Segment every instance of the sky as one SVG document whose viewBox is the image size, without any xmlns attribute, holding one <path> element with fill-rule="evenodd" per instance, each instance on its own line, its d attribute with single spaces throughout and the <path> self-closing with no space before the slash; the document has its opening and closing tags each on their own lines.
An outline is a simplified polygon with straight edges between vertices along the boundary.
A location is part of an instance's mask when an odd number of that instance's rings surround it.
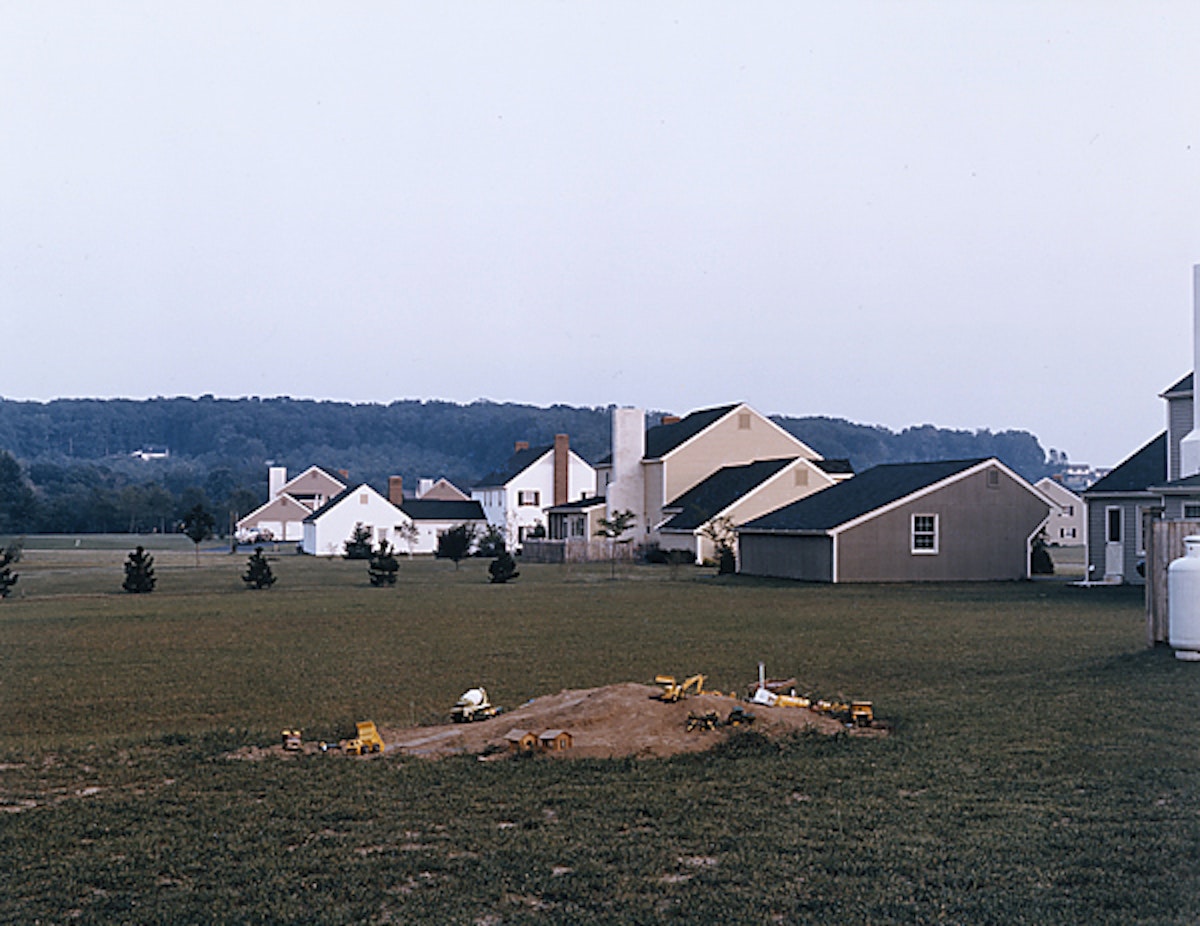
<svg viewBox="0 0 1200 926">
<path fill-rule="evenodd" d="M 741 400 L 768 414 L 834 416 L 872 425 L 1027 430 L 1074 460 L 1112 466 L 1165 427 L 1164 389 L 1192 368 L 1193 268 L 1200 254 L 1200 3 L 1180 2 L 971 2 L 396 2 L 0 2 L 0 397 L 43 400 L 62 397 L 281 396 L 373 402 L 413 399 L 637 406 L 676 413 Z"/>
</svg>

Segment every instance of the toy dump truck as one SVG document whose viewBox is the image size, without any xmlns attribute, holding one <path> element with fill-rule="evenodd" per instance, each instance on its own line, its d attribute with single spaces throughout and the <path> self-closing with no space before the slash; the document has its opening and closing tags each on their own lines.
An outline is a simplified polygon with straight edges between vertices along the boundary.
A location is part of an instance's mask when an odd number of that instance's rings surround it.
<svg viewBox="0 0 1200 926">
<path fill-rule="evenodd" d="M 373 752 L 377 753 L 383 750 L 384 744 L 374 722 L 370 721 L 357 722 L 357 736 L 344 744 L 343 750 L 346 754 L 357 755 L 365 755 Z"/>
<path fill-rule="evenodd" d="M 480 687 L 467 690 L 458 700 L 450 712 L 453 722 L 470 722 L 487 719 L 495 716 L 499 713 L 499 709 L 492 705 L 484 688 Z"/>
</svg>

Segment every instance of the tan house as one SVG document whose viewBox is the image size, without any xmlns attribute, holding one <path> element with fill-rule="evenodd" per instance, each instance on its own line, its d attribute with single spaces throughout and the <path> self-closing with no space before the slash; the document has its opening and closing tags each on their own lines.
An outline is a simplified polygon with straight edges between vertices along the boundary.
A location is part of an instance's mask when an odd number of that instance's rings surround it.
<svg viewBox="0 0 1200 926">
<path fill-rule="evenodd" d="M 759 461 L 787 459 L 821 460 L 821 455 L 745 403 L 740 403 L 695 411 L 683 418 L 665 417 L 659 425 L 646 429 L 644 412 L 640 409 L 623 408 L 613 410 L 612 457 L 597 466 L 597 494 L 605 496 L 609 518 L 615 510 L 631 510 L 637 519 L 631 537 L 636 544 L 661 543 L 660 528 L 675 515 L 668 510 L 676 500 L 724 467 L 742 466 Z"/>
<path fill-rule="evenodd" d="M 723 467 L 664 507 L 664 514 L 669 516 L 659 529 L 660 547 L 665 550 L 687 551 L 698 564 L 716 558 L 712 536 L 717 525 L 738 526 L 835 484 L 853 475 L 848 461 L 811 460 L 798 457 L 762 461 L 736 466 Z"/>
<path fill-rule="evenodd" d="M 268 471 L 268 502 L 239 520 L 236 525 L 238 540 L 248 540 L 302 541 L 304 534 L 303 523 L 307 517 L 345 490 L 346 486 L 339 478 L 321 467 L 314 465 L 288 480 L 286 467 L 270 467 Z"/>
<path fill-rule="evenodd" d="M 1085 504 L 1082 498 L 1055 479 L 1046 476 L 1035 483 L 1035 487 L 1057 504 L 1045 529 L 1046 543 L 1058 546 L 1079 546 L 1085 544 Z"/>
</svg>

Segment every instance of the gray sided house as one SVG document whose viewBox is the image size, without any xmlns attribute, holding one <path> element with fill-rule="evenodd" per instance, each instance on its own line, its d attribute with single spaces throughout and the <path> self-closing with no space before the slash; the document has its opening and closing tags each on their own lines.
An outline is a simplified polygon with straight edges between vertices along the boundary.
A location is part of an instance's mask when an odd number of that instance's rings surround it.
<svg viewBox="0 0 1200 926">
<path fill-rule="evenodd" d="M 1161 511 L 1162 496 L 1151 490 L 1151 486 L 1160 485 L 1167 479 L 1169 436 L 1164 432 L 1142 447 L 1083 493 L 1087 509 L 1087 577 L 1096 582 L 1140 584 L 1145 580 L 1138 567 L 1145 554 L 1145 518 Z"/>
<path fill-rule="evenodd" d="M 1048 521 L 1053 502 L 996 458 L 881 465 L 746 524 L 738 530 L 740 571 L 744 574 L 825 582 L 894 582 L 1014 580 L 1028 578 L 1032 540 Z"/>
</svg>

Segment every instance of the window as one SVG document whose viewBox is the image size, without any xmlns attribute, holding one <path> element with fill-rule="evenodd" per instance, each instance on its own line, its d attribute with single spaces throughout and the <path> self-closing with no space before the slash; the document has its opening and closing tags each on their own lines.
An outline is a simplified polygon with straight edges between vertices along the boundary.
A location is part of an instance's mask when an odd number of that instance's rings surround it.
<svg viewBox="0 0 1200 926">
<path fill-rule="evenodd" d="M 1122 540 L 1122 510 L 1118 507 L 1111 507 L 1106 509 L 1106 540 L 1110 543 L 1120 543 Z"/>
<path fill-rule="evenodd" d="M 1074 516 L 1074 508 L 1073 504 L 1065 505 L 1064 511 L 1066 516 L 1070 517 Z"/>
<path fill-rule="evenodd" d="M 794 486 L 808 486 L 808 472 L 806 468 L 800 467 L 794 471 Z"/>
<path fill-rule="evenodd" d="M 739 430 L 751 430 L 751 414 L 748 412 L 741 412 L 738 416 L 738 426 Z"/>
<path fill-rule="evenodd" d="M 1189 519 L 1200 519 L 1200 504 L 1194 503 L 1185 503 L 1183 507 L 1183 517 Z"/>
<path fill-rule="evenodd" d="M 987 469 L 986 484 L 989 489 L 998 489 L 1000 484 L 1000 474 L 998 470 L 994 469 Z"/>
<path fill-rule="evenodd" d="M 540 505 L 540 492 L 536 490 L 520 490 L 518 493 L 518 505 L 527 506 L 536 506 Z"/>
<path fill-rule="evenodd" d="M 934 514 L 916 514 L 912 516 L 911 553 L 916 554 L 938 554 L 938 516 Z"/>
<path fill-rule="evenodd" d="M 585 534 L 585 528 L 586 516 L 577 516 L 572 519 L 571 526 L 571 533 L 573 537 L 583 537 Z"/>
<path fill-rule="evenodd" d="M 365 505 L 369 503 L 369 498 L 368 494 L 364 492 L 359 494 L 359 501 L 361 505 Z"/>
</svg>

